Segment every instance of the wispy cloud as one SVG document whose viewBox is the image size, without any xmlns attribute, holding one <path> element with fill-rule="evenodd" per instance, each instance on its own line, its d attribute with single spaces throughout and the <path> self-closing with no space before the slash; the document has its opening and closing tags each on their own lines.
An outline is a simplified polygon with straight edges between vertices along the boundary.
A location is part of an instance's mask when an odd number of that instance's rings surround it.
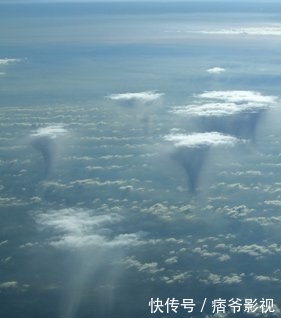
<svg viewBox="0 0 281 318">
<path fill-rule="evenodd" d="M 203 30 L 197 31 L 197 33 L 208 34 L 229 35 L 246 35 L 253 36 L 257 35 L 264 36 L 281 36 L 281 27 L 273 27 L 267 26 L 269 27 L 254 27 L 234 28 L 215 29 L 213 30 Z"/>
</svg>

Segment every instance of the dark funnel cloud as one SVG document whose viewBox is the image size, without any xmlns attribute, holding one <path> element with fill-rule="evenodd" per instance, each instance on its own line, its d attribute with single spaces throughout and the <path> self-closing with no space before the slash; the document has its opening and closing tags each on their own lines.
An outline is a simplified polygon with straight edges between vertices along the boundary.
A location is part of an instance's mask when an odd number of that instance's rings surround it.
<svg viewBox="0 0 281 318">
<path fill-rule="evenodd" d="M 44 175 L 46 178 L 49 174 L 53 166 L 55 155 L 56 149 L 56 145 L 54 140 L 47 136 L 42 136 L 40 137 L 34 138 L 30 143 L 32 147 L 41 153 L 44 161 Z"/>
<path fill-rule="evenodd" d="M 164 139 L 173 143 L 172 157 L 183 169 L 185 173 L 187 178 L 189 191 L 193 194 L 196 193 L 199 183 L 200 176 L 206 160 L 209 150 L 214 147 L 221 146 L 232 146 L 236 144 L 239 140 L 232 136 L 226 135 L 216 132 L 207 132 L 205 133 L 182 134 L 176 133 L 171 133 L 170 135 L 166 135 Z"/>
<path fill-rule="evenodd" d="M 242 112 L 238 114 L 225 116 L 221 117 L 201 117 L 200 121 L 202 128 L 206 131 L 215 131 L 227 134 L 233 135 L 239 138 L 248 139 L 254 141 L 256 138 L 256 132 L 260 122 L 266 110 L 259 110 L 251 113 L 246 112 Z"/>
<path fill-rule="evenodd" d="M 53 168 L 57 153 L 58 149 L 58 138 L 68 132 L 61 126 L 54 125 L 56 126 L 51 126 L 40 128 L 30 136 L 30 145 L 41 154 L 43 159 L 44 165 L 42 170 L 43 170 L 44 177 L 48 177 Z"/>
<path fill-rule="evenodd" d="M 207 147 L 192 148 L 184 147 L 177 147 L 174 151 L 171 157 L 176 162 L 182 167 L 187 177 L 188 188 L 192 194 L 196 193 L 201 173 L 209 148 Z"/>
<path fill-rule="evenodd" d="M 246 139 L 255 140 L 257 128 L 266 110 L 275 105 L 277 101 L 277 96 L 271 96 L 263 95 L 259 92 L 253 91 L 209 91 L 204 93 L 196 95 L 196 103 L 191 105 L 174 107 L 172 111 L 174 113 L 180 115 L 190 116 L 198 118 L 201 126 L 201 129 L 205 131 L 215 131 L 236 136 L 236 137 Z"/>
</svg>

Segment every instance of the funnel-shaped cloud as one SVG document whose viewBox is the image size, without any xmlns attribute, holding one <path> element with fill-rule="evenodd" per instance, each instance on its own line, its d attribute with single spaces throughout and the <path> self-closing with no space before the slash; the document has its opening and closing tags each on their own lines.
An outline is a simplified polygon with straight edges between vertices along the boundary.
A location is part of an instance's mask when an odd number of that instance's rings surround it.
<svg viewBox="0 0 281 318">
<path fill-rule="evenodd" d="M 207 132 L 205 133 L 181 134 L 172 134 L 164 136 L 164 139 L 173 143 L 174 149 L 172 157 L 184 170 L 187 176 L 188 183 L 191 193 L 195 193 L 198 186 L 198 181 L 209 150 L 211 147 L 226 146 L 234 146 L 240 140 L 232 136 L 226 135 L 216 132 Z"/>
<path fill-rule="evenodd" d="M 131 118 L 130 122 L 137 123 L 141 123 L 142 127 L 146 133 L 152 128 L 151 121 L 153 114 L 156 110 L 157 105 L 159 105 L 161 98 L 164 94 L 156 91 L 144 91 L 140 92 L 132 92 L 117 94 L 113 94 L 106 97 L 121 106 L 126 107 L 126 113 L 130 113 L 133 118 Z"/>
<path fill-rule="evenodd" d="M 163 94 L 164 93 L 159 93 L 155 91 L 145 91 L 141 92 L 133 93 L 128 93 L 114 94 L 107 96 L 109 99 L 125 103 L 129 105 L 132 105 L 140 103 L 141 104 L 145 104 L 154 102 L 160 99 Z"/>
<path fill-rule="evenodd" d="M 44 161 L 44 176 L 48 176 L 53 166 L 55 159 L 58 147 L 58 143 L 57 139 L 61 136 L 65 135 L 68 131 L 61 125 L 54 125 L 40 128 L 33 133 L 30 137 L 31 138 L 30 143 L 32 147 L 41 153 Z"/>
<path fill-rule="evenodd" d="M 203 129 L 209 131 L 216 131 L 228 134 L 232 134 L 238 137 L 245 138 L 254 139 L 257 126 L 264 112 L 271 107 L 277 102 L 277 96 L 263 95 L 259 92 L 255 91 L 233 90 L 228 91 L 209 91 L 196 95 L 196 103 L 190 105 L 174 107 L 172 112 L 176 114 L 196 117 L 200 118 L 203 125 Z"/>
</svg>

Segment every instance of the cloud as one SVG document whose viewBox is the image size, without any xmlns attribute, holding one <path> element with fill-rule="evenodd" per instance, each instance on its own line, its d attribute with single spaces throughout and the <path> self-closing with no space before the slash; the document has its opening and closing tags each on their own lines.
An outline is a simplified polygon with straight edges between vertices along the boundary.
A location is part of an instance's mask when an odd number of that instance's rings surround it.
<svg viewBox="0 0 281 318">
<path fill-rule="evenodd" d="M 17 281 L 9 281 L 1 283 L 0 284 L 0 289 L 11 289 L 18 288 L 18 286 L 19 286 Z"/>
<path fill-rule="evenodd" d="M 67 133 L 67 130 L 62 126 L 64 125 L 50 125 L 52 126 L 41 127 L 31 134 L 31 137 L 49 137 L 52 139 L 54 139 Z"/>
<path fill-rule="evenodd" d="M 218 67 L 212 67 L 214 68 L 207 69 L 207 72 L 211 74 L 220 74 L 225 72 L 226 70 L 224 68 Z"/>
<path fill-rule="evenodd" d="M 203 117 L 218 117 L 234 115 L 245 112 L 249 113 L 253 113 L 265 110 L 275 105 L 278 99 L 277 96 L 263 95 L 257 91 L 235 90 L 229 90 L 225 91 L 207 91 L 203 93 L 195 95 L 197 99 L 195 104 L 188 105 L 184 106 L 179 106 L 173 107 L 172 112 L 179 115 L 183 115 Z M 203 100 L 211 100 L 207 102 L 207 103 Z"/>
<path fill-rule="evenodd" d="M 241 141 L 235 137 L 216 132 L 197 133 L 189 134 L 177 133 L 173 132 L 168 135 L 164 135 L 164 140 L 172 143 L 173 147 L 171 158 L 181 166 L 184 170 L 186 174 L 190 191 L 195 194 L 198 184 L 199 177 L 209 150 L 210 148 L 224 146 L 234 146 L 237 142 Z"/>
<path fill-rule="evenodd" d="M 155 91 L 145 91 L 141 92 L 133 93 L 128 93 L 114 94 L 107 96 L 110 99 L 115 101 L 124 102 L 128 104 L 132 104 L 137 103 L 145 104 L 157 101 L 158 100 L 164 95 L 163 93 L 159 93 Z"/>
<path fill-rule="evenodd" d="M 255 91 L 233 90 L 227 91 L 207 91 L 203 93 L 195 95 L 197 99 L 196 104 L 194 104 L 183 106 L 179 106 L 173 107 L 172 112 L 176 114 L 183 115 L 197 116 L 208 117 L 212 116 L 217 117 L 233 115 L 244 112 L 252 113 L 267 109 L 273 106 L 277 102 L 278 98 L 275 96 L 263 95 L 259 92 Z M 206 100 L 206 99 L 211 101 L 206 103 L 202 101 Z"/>
<path fill-rule="evenodd" d="M 261 103 L 272 104 L 276 102 L 277 98 L 276 96 L 271 96 L 263 95 L 259 92 L 257 91 L 239 90 L 228 90 L 224 91 L 207 91 L 203 93 L 194 96 L 205 99 L 214 99 L 228 101 L 226 102 L 241 103 L 245 102 L 247 103 L 251 102 L 256 103 Z"/>
<path fill-rule="evenodd" d="M 51 210 L 46 213 L 41 213 L 35 216 L 35 220 L 40 227 L 45 230 L 49 229 L 56 233 L 54 237 L 50 239 L 49 244 L 55 247 L 62 248 L 78 249 L 85 247 L 108 248 L 120 247 L 127 245 L 135 245 L 140 243 L 139 240 L 141 235 L 138 233 L 124 233 L 112 234 L 111 224 L 112 225 L 120 222 L 122 218 L 118 214 L 95 215 L 94 211 L 75 208 L 64 208 L 66 209 L 55 210 Z"/>
<path fill-rule="evenodd" d="M 241 141 L 235 137 L 216 132 L 207 132 L 205 133 L 196 133 L 188 134 L 174 133 L 164 136 L 164 139 L 173 143 L 175 147 L 197 148 L 206 147 L 228 146 L 232 146 Z"/>
<path fill-rule="evenodd" d="M 0 65 L 7 65 L 13 63 L 22 61 L 20 60 L 22 59 L 8 58 L 0 58 Z"/>
<path fill-rule="evenodd" d="M 155 275 L 156 273 L 164 271 L 164 268 L 159 268 L 159 264 L 156 262 L 152 262 L 142 263 L 133 257 L 128 257 L 123 261 L 127 268 L 134 268 L 139 272 L 144 272 L 148 274 Z"/>
<path fill-rule="evenodd" d="M 59 150 L 59 140 L 57 140 L 68 133 L 66 129 L 61 125 L 51 125 L 49 126 L 39 128 L 30 135 L 30 139 L 29 144 L 35 149 L 40 152 L 43 158 L 44 162 L 44 177 L 48 177 L 52 169 Z"/>
<path fill-rule="evenodd" d="M 269 27 L 251 27 L 237 28 L 225 29 L 209 30 L 205 30 L 197 31 L 197 33 L 207 34 L 222 35 L 235 35 L 260 36 L 281 36 L 281 27 L 273 27 L 267 26 Z"/>
<path fill-rule="evenodd" d="M 278 100 L 277 96 L 268 95 L 264 95 L 260 92 L 256 91 L 240 90 L 227 90 L 223 91 L 208 91 L 194 95 L 196 102 L 190 105 L 173 107 L 171 112 L 177 115 L 184 116 L 196 117 L 200 120 L 200 124 L 205 131 L 215 131 L 236 136 L 236 137 L 254 140 L 257 127 L 265 111 L 270 108 L 276 105 Z"/>
</svg>

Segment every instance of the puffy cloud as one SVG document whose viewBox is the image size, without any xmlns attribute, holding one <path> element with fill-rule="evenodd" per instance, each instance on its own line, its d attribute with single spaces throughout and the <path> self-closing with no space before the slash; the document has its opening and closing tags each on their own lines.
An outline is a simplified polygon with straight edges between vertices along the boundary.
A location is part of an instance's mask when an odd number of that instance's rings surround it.
<svg viewBox="0 0 281 318">
<path fill-rule="evenodd" d="M 124 264 L 125 264 L 127 268 L 136 268 L 138 272 L 143 272 L 154 275 L 156 273 L 164 271 L 164 268 L 159 268 L 159 264 L 156 262 L 152 262 L 142 263 L 133 257 L 128 257 L 124 260 Z"/>
<path fill-rule="evenodd" d="M 144 104 L 154 102 L 158 100 L 164 95 L 163 93 L 159 93 L 155 91 L 142 91 L 144 92 L 130 93 L 132 92 L 126 93 L 114 94 L 107 96 L 109 99 L 122 102 L 131 103 L 140 103 Z"/>
<path fill-rule="evenodd" d="M 197 148 L 204 147 L 229 146 L 235 145 L 240 140 L 235 137 L 216 132 L 208 132 L 204 133 L 183 134 L 179 133 L 174 134 L 174 133 L 164 136 L 165 140 L 173 142 L 174 146 L 178 147 Z"/>
<path fill-rule="evenodd" d="M 207 69 L 207 72 L 211 74 L 220 74 L 226 71 L 224 68 L 218 67 L 212 67 L 214 68 Z"/>
<path fill-rule="evenodd" d="M 233 273 L 228 274 L 230 275 L 221 275 L 212 273 L 208 273 L 206 278 L 202 278 L 201 281 L 206 284 L 224 284 L 229 285 L 234 284 L 238 284 L 242 282 L 245 275 L 244 273 L 239 274 Z"/>
</svg>

